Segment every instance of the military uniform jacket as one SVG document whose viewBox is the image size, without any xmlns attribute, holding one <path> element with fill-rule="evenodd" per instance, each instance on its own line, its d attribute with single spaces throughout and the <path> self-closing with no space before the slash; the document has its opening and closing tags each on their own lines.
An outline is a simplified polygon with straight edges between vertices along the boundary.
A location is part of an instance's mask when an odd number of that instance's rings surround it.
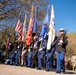
<svg viewBox="0 0 76 75">
<path fill-rule="evenodd" d="M 66 46 L 68 43 L 68 37 L 66 36 L 64 36 L 62 40 L 64 42 L 61 44 L 59 44 L 60 40 L 60 35 L 58 38 L 57 36 L 56 48 L 56 52 L 66 52 Z"/>
</svg>

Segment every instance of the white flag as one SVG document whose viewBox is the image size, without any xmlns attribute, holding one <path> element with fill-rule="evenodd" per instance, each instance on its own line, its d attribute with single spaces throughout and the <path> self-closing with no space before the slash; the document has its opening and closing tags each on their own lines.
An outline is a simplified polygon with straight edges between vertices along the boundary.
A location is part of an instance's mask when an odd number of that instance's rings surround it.
<svg viewBox="0 0 76 75">
<path fill-rule="evenodd" d="M 51 15 L 49 27 L 48 38 L 47 46 L 47 50 L 50 50 L 51 48 L 51 44 L 53 43 L 55 36 L 55 21 L 54 8 L 52 3 Z"/>
<path fill-rule="evenodd" d="M 25 42 L 26 30 L 26 13 L 25 15 L 24 24 L 23 25 L 22 36 L 22 41 Z"/>
</svg>

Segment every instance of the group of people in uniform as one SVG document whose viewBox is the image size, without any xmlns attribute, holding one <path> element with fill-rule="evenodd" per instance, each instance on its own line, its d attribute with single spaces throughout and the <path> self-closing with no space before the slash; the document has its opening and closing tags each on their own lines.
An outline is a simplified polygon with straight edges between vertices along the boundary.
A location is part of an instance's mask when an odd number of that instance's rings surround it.
<svg viewBox="0 0 76 75">
<path fill-rule="evenodd" d="M 65 72 L 65 63 L 64 58 L 65 60 L 66 47 L 68 43 L 68 37 L 66 36 L 66 32 L 64 28 L 61 28 L 60 30 L 60 34 L 59 36 L 55 36 L 55 38 L 52 44 L 51 45 L 51 49 L 49 50 L 46 49 L 48 37 L 49 36 L 46 34 L 47 35 L 42 38 L 40 38 L 38 31 L 37 33 L 33 33 L 32 35 L 33 39 L 31 40 L 31 44 L 29 45 L 26 44 L 26 41 L 24 44 L 23 42 L 19 40 L 15 40 L 14 46 L 12 51 L 10 55 L 9 63 L 10 65 L 14 65 L 18 66 L 19 65 L 24 66 L 24 65 L 31 68 L 36 68 L 40 70 L 42 69 L 46 69 L 46 71 L 48 71 L 56 69 L 57 74 L 58 73 L 61 73 L 61 70 L 64 74 Z M 57 61 L 54 61 L 55 60 Z"/>
</svg>

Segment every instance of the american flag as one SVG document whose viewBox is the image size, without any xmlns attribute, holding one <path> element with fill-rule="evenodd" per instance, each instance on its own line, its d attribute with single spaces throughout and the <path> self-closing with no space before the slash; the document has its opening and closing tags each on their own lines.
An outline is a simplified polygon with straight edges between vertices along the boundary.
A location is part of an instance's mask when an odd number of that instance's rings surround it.
<svg viewBox="0 0 76 75">
<path fill-rule="evenodd" d="M 17 24 L 15 28 L 15 32 L 16 31 L 19 33 L 21 33 L 21 28 L 20 19 L 19 21 L 18 19 Z"/>
<path fill-rule="evenodd" d="M 10 42 L 10 36 L 8 36 L 8 39 L 6 43 L 6 50 L 9 50 L 10 48 L 11 43 Z"/>
</svg>

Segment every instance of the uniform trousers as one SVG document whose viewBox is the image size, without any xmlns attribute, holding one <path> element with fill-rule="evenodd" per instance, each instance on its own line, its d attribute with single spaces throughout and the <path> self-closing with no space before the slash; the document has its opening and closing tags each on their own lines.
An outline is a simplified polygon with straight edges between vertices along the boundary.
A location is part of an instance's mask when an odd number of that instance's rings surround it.
<svg viewBox="0 0 76 75">
<path fill-rule="evenodd" d="M 43 66 L 43 64 L 41 64 L 45 61 L 43 59 L 45 55 L 45 50 L 41 50 L 43 51 L 38 51 L 38 68 L 42 68 Z"/>
<path fill-rule="evenodd" d="M 37 67 L 37 59 L 38 61 L 37 56 L 38 52 L 37 49 L 34 49 L 32 52 L 32 60 L 31 67 Z"/>
<path fill-rule="evenodd" d="M 26 64 L 25 57 L 25 56 L 27 52 L 27 50 L 22 50 L 21 59 L 21 65 L 25 65 Z"/>
<path fill-rule="evenodd" d="M 65 52 L 56 52 L 56 56 L 57 62 L 56 71 L 61 71 L 61 67 L 63 69 L 63 73 L 65 71 L 64 60 L 64 58 Z"/>
<path fill-rule="evenodd" d="M 55 50 L 54 46 L 49 52 L 47 49 L 46 54 L 46 70 L 54 69 L 53 68 L 53 57 Z"/>
<path fill-rule="evenodd" d="M 12 65 L 14 61 L 15 53 L 14 51 L 10 56 L 10 65 Z"/>
<path fill-rule="evenodd" d="M 19 64 L 19 57 L 21 53 L 22 52 L 18 51 L 17 52 L 15 56 L 15 65 L 18 66 Z"/>
<path fill-rule="evenodd" d="M 27 55 L 27 66 L 30 67 L 31 65 L 31 60 L 32 52 L 30 50 Z"/>
</svg>

